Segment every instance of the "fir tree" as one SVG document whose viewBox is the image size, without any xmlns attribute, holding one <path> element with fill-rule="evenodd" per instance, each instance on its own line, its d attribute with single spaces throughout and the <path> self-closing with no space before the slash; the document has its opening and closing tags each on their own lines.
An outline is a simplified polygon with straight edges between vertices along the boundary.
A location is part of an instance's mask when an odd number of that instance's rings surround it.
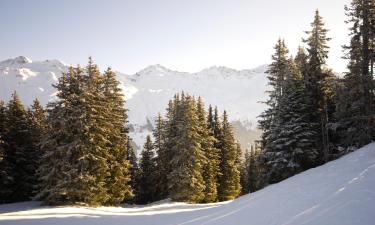
<svg viewBox="0 0 375 225">
<path fill-rule="evenodd" d="M 7 194 L 1 197 L 1 202 L 13 202 L 30 200 L 33 194 L 36 182 L 35 168 L 37 155 L 34 148 L 32 148 L 30 134 L 30 125 L 27 117 L 27 113 L 23 105 L 16 92 L 14 92 L 11 99 L 8 103 L 5 118 L 6 116 L 5 123 L 6 131 L 3 138 L 6 144 L 4 147 L 4 158 L 2 164 L 2 174 L 6 176 L 1 178 L 2 188 L 1 194 Z"/>
<path fill-rule="evenodd" d="M 155 179 L 153 176 L 155 169 L 154 149 L 153 144 L 151 140 L 151 138 L 148 134 L 146 141 L 142 151 L 141 156 L 139 168 L 139 181 L 137 185 L 138 187 L 137 194 L 137 198 L 138 202 L 143 204 L 148 203 L 149 203 L 155 200 L 155 184 Z"/>
<path fill-rule="evenodd" d="M 168 176 L 169 190 L 170 197 L 174 200 L 189 202 L 199 202 L 203 200 L 205 187 L 202 172 L 205 159 L 203 150 L 200 144 L 199 126 L 197 114 L 196 104 L 193 98 L 189 95 L 185 96 L 182 92 L 180 103 L 176 107 L 176 115 L 174 116 L 175 122 L 177 126 L 175 144 L 171 149 L 173 157 L 171 160 L 171 171 Z"/>
<path fill-rule="evenodd" d="M 248 149 L 246 149 L 245 152 L 244 157 L 241 163 L 240 174 L 240 183 L 242 188 L 241 190 L 241 194 L 246 194 L 250 192 L 249 189 L 249 173 L 248 169 L 250 164 L 249 159 L 250 161 L 250 153 Z"/>
<path fill-rule="evenodd" d="M 12 193 L 12 191 L 9 187 L 8 184 L 10 184 L 13 178 L 8 173 L 10 172 L 7 161 L 6 160 L 6 154 L 5 150 L 7 146 L 5 140 L 5 136 L 7 132 L 6 119 L 7 121 L 7 115 L 5 103 L 1 100 L 0 101 L 0 186 L 3 188 L 0 188 L 0 203 L 4 203 L 8 201 L 7 200 L 8 196 Z"/>
<path fill-rule="evenodd" d="M 319 14 L 319 10 L 316 10 L 314 20 L 311 24 L 311 31 L 307 31 L 308 38 L 303 41 L 307 44 L 308 58 L 308 65 L 307 63 L 308 70 L 305 75 L 305 85 L 308 92 L 308 100 L 310 103 L 309 107 L 310 117 L 310 123 L 314 126 L 316 137 L 316 146 L 319 150 L 319 162 L 326 162 L 328 159 L 329 148 L 328 135 L 329 137 L 327 123 L 328 125 L 327 104 L 327 99 L 323 92 L 323 85 L 326 78 L 325 74 L 323 71 L 328 55 L 328 48 L 327 42 L 331 39 L 326 36 L 328 31 L 324 26 L 323 18 Z"/>
<path fill-rule="evenodd" d="M 205 195 L 203 202 L 213 202 L 217 201 L 217 183 L 218 175 L 220 170 L 219 165 L 219 150 L 214 147 L 215 141 L 218 141 L 214 137 L 213 133 L 208 124 L 207 125 L 207 120 L 206 113 L 204 108 L 204 104 L 201 98 L 199 96 L 197 104 L 197 111 L 199 127 L 199 133 L 201 142 L 200 144 L 204 152 L 206 160 L 203 167 L 203 177 L 205 185 L 204 195 Z"/>
<path fill-rule="evenodd" d="M 244 158 L 241 165 L 241 180 L 242 194 L 246 194 L 249 193 L 254 192 L 260 188 L 260 174 L 259 165 L 257 159 L 259 154 L 257 153 L 255 149 L 251 148 L 251 150 L 246 149 L 245 153 Z"/>
<path fill-rule="evenodd" d="M 278 118 L 280 114 L 279 110 L 280 108 L 278 104 L 282 95 L 284 89 L 285 84 L 284 83 L 285 77 L 288 72 L 288 55 L 289 51 L 286 46 L 283 40 L 279 39 L 274 47 L 275 51 L 274 55 L 272 55 L 272 62 L 269 66 L 267 73 L 267 77 L 270 85 L 272 89 L 267 92 L 269 95 L 269 99 L 265 103 L 268 107 L 260 116 L 259 124 L 259 128 L 263 130 L 262 137 L 262 145 L 265 151 L 269 151 L 274 149 L 273 143 L 279 131 L 279 118 Z"/>
<path fill-rule="evenodd" d="M 127 143 L 126 160 L 129 164 L 128 168 L 130 177 L 130 183 L 129 181 L 130 189 L 131 190 L 136 190 L 137 184 L 137 179 L 139 168 L 137 160 L 136 150 L 132 147 L 130 143 L 131 139 L 129 138 L 127 138 Z M 133 198 L 136 196 L 136 193 L 134 194 L 129 195 L 129 199 L 131 203 L 132 202 L 136 199 Z"/>
<path fill-rule="evenodd" d="M 167 178 L 169 170 L 168 171 L 169 161 L 169 156 L 167 155 L 166 140 L 166 134 L 165 125 L 166 121 L 162 117 L 160 113 L 158 115 L 153 132 L 154 142 L 154 147 L 156 154 L 155 162 L 156 161 L 154 176 L 155 178 L 155 190 L 156 188 L 155 198 L 158 200 L 166 198 L 168 195 L 168 178 Z"/>
<path fill-rule="evenodd" d="M 50 131 L 44 140 L 42 147 L 45 152 L 39 172 L 42 185 L 41 191 L 37 197 L 49 205 L 64 204 L 76 204 L 99 205 L 105 204 L 117 205 L 127 197 L 131 195 L 131 189 L 128 183 L 130 179 L 128 172 L 127 149 L 128 141 L 126 125 L 126 117 L 123 98 L 114 74 L 108 69 L 105 76 L 101 75 L 97 67 L 90 59 L 87 67 L 83 71 L 80 67 L 72 68 L 60 78 L 56 86 L 58 90 L 58 100 L 50 104 L 48 121 L 50 125 Z"/>
<path fill-rule="evenodd" d="M 131 177 L 129 158 L 127 154 L 132 151 L 128 135 L 128 130 L 126 126 L 127 122 L 127 117 L 124 98 L 122 91 L 119 87 L 120 83 L 116 78 L 116 74 L 108 67 L 103 76 L 103 93 L 105 98 L 106 110 L 106 119 L 108 127 L 107 133 L 109 141 L 107 145 L 111 153 L 110 157 L 108 157 L 108 161 L 110 174 L 106 181 L 107 188 L 110 196 L 106 204 L 117 205 L 123 201 L 132 197 L 132 189 L 130 185 L 131 178 L 135 180 L 135 177 Z"/>
<path fill-rule="evenodd" d="M 33 166 L 35 172 L 38 168 L 41 162 L 42 155 L 44 154 L 41 149 L 41 142 L 44 137 L 48 131 L 48 127 L 46 119 L 46 113 L 43 107 L 39 101 L 38 99 L 35 99 L 30 109 L 28 109 L 27 116 L 29 121 L 28 124 L 29 122 L 30 144 L 29 142 L 30 148 L 35 154 L 34 164 Z M 35 181 L 34 190 L 35 195 L 37 193 L 40 185 L 38 183 L 36 179 Z"/>
<path fill-rule="evenodd" d="M 237 160 L 238 162 L 237 156 L 238 156 L 237 152 L 237 148 L 233 133 L 233 130 L 228 120 L 226 111 L 224 111 L 222 125 L 222 137 L 220 141 L 221 142 L 220 157 L 221 155 L 220 167 L 221 175 L 219 179 L 218 197 L 220 201 L 224 201 L 233 199 L 237 197 L 241 192 L 240 179 L 240 172 L 238 169 Z"/>
<path fill-rule="evenodd" d="M 345 147 L 360 147 L 374 140 L 375 135 L 374 122 L 374 109 L 375 105 L 374 100 L 374 70 L 375 54 L 370 52 L 374 52 L 375 40 L 375 18 L 374 14 L 375 10 L 375 3 L 371 0 L 353 0 L 350 5 L 345 7 L 347 14 L 349 18 L 347 22 L 352 25 L 350 29 L 350 42 L 348 46 L 343 46 L 346 53 L 345 58 L 349 60 L 348 67 L 349 72 L 345 74 L 341 96 L 337 106 L 338 110 L 336 116 L 339 125 L 338 129 L 341 139 L 340 143 Z"/>
</svg>

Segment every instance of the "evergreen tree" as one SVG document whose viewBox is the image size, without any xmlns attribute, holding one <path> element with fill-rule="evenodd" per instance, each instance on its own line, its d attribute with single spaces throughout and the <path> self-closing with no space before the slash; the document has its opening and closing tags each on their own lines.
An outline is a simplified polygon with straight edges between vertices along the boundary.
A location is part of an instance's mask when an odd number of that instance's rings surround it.
<svg viewBox="0 0 375 225">
<path fill-rule="evenodd" d="M 302 76 L 302 77 L 304 80 L 304 82 L 308 82 L 306 81 L 305 81 L 308 77 L 307 72 L 308 74 L 308 57 L 303 47 L 299 46 L 298 49 L 297 54 L 294 60 L 294 61 Z"/>
<path fill-rule="evenodd" d="M 189 202 L 199 202 L 203 200 L 205 187 L 202 172 L 203 167 L 205 160 L 204 152 L 200 144 L 201 142 L 199 132 L 199 127 L 196 104 L 194 98 L 188 95 L 186 96 L 182 93 L 180 102 L 176 107 L 176 115 L 174 116 L 175 122 L 177 126 L 175 144 L 171 149 L 173 157 L 170 162 L 171 166 L 171 171 L 168 176 L 169 190 L 170 190 L 169 195 L 173 200 Z"/>
<path fill-rule="evenodd" d="M 137 160 L 136 150 L 132 147 L 130 143 L 131 139 L 129 138 L 127 138 L 127 146 L 126 159 L 129 164 L 128 169 L 129 167 L 130 183 L 129 181 L 130 186 L 130 190 L 136 190 L 137 184 L 137 179 L 139 168 Z M 136 199 L 133 198 L 136 196 L 136 193 L 129 195 L 129 202 L 132 202 Z"/>
<path fill-rule="evenodd" d="M 280 108 L 278 104 L 282 95 L 284 88 L 284 83 L 285 77 L 288 72 L 288 54 L 289 52 L 283 40 L 279 39 L 274 48 L 276 53 L 272 57 L 272 62 L 269 66 L 267 72 L 267 77 L 272 90 L 266 91 L 269 95 L 269 99 L 265 103 L 268 107 L 260 116 L 259 124 L 259 128 L 263 131 L 262 136 L 262 145 L 265 151 L 272 151 L 274 148 L 273 144 L 277 134 L 279 133 L 279 118 L 278 118 L 280 114 L 279 110 Z"/>
<path fill-rule="evenodd" d="M 156 154 L 155 162 L 156 161 L 154 176 L 155 178 L 155 199 L 159 200 L 168 197 L 168 178 L 167 180 L 168 172 L 169 158 L 167 154 L 166 143 L 166 134 L 165 125 L 166 121 L 162 117 L 160 113 L 158 115 L 153 132 L 154 142 L 154 147 Z"/>
<path fill-rule="evenodd" d="M 221 175 L 219 179 L 218 197 L 220 201 L 224 201 L 233 199 L 237 197 L 241 192 L 240 179 L 240 172 L 237 165 L 238 159 L 237 148 L 233 133 L 233 129 L 228 120 L 226 111 L 224 111 L 222 125 L 222 134 L 220 154 L 221 158 L 220 165 Z"/>
<path fill-rule="evenodd" d="M 350 5 L 345 7 L 347 14 L 349 18 L 347 22 L 352 25 L 350 29 L 350 42 L 348 46 L 344 46 L 344 50 L 346 50 L 346 54 L 345 58 L 349 60 L 348 67 L 349 72 L 345 74 L 340 100 L 338 103 L 336 116 L 339 125 L 338 129 L 341 137 L 341 144 L 345 147 L 360 147 L 374 140 L 375 135 L 374 122 L 374 110 L 375 104 L 374 99 L 374 71 L 373 71 L 375 59 L 374 49 L 375 43 L 375 14 L 375 3 L 371 0 L 353 0 Z"/>
<path fill-rule="evenodd" d="M 245 152 L 244 157 L 241 163 L 240 174 L 240 183 L 242 188 L 241 190 L 241 194 L 246 194 L 250 192 L 249 189 L 249 173 L 248 169 L 250 164 L 250 153 L 248 149 L 246 149 Z"/>
<path fill-rule="evenodd" d="M 203 167 L 203 177 L 205 185 L 204 196 L 204 202 L 213 202 L 217 201 L 217 181 L 220 168 L 219 167 L 219 150 L 214 147 L 216 139 L 215 139 L 212 131 L 207 123 L 206 113 L 204 108 L 204 104 L 201 98 L 199 96 L 197 104 L 197 111 L 199 127 L 199 132 L 201 142 L 200 145 L 203 149 L 206 160 Z"/>
<path fill-rule="evenodd" d="M 278 182 L 293 175 L 298 172 L 312 167 L 315 163 L 318 157 L 318 151 L 315 147 L 314 138 L 316 135 L 315 131 L 309 122 L 308 100 L 306 99 L 307 92 L 303 84 L 302 78 L 292 60 L 289 60 L 289 71 L 286 75 L 285 84 L 285 90 L 279 102 L 278 131 L 273 142 L 273 150 L 266 153 L 269 172 L 269 182 L 273 183 Z"/>
<path fill-rule="evenodd" d="M 42 148 L 45 153 L 39 171 L 42 187 L 37 197 L 49 205 L 64 204 L 74 204 L 99 205 L 105 204 L 117 205 L 124 200 L 127 196 L 131 196 L 131 189 L 129 185 L 130 178 L 128 172 L 129 164 L 127 160 L 127 153 L 128 141 L 126 125 L 126 116 L 123 98 L 114 74 L 110 69 L 106 71 L 105 76 L 101 75 L 97 67 L 90 59 L 87 67 L 83 71 L 79 66 L 75 68 L 70 68 L 68 72 L 63 74 L 56 86 L 58 90 L 58 100 L 50 104 L 48 121 L 50 125 L 50 130 L 43 141 Z"/>
<path fill-rule="evenodd" d="M 38 99 L 35 99 L 30 109 L 28 109 L 27 113 L 29 128 L 29 135 L 30 141 L 29 145 L 33 152 L 35 152 L 35 156 L 34 163 L 33 167 L 35 172 L 38 168 L 41 161 L 42 155 L 44 154 L 41 149 L 41 141 L 48 131 L 48 127 L 46 119 L 46 113 L 43 107 L 39 101 Z M 39 185 L 37 180 L 35 180 L 34 188 L 34 192 L 35 194 L 40 190 L 38 190 L 40 185 Z"/>
<path fill-rule="evenodd" d="M 105 99 L 106 108 L 107 110 L 106 119 L 108 127 L 106 132 L 109 136 L 107 146 L 112 154 L 107 160 L 110 167 L 110 175 L 106 181 L 107 188 L 109 192 L 109 198 L 107 204 L 114 205 L 118 205 L 123 201 L 132 197 L 132 188 L 130 184 L 131 179 L 135 179 L 135 177 L 131 177 L 129 157 L 127 155 L 129 152 L 133 152 L 128 135 L 128 128 L 126 127 L 127 121 L 127 117 L 126 110 L 124 106 L 125 103 L 122 91 L 119 87 L 120 83 L 116 78 L 116 74 L 108 67 L 103 76 L 103 92 Z"/>
<path fill-rule="evenodd" d="M 144 146 L 141 155 L 139 173 L 139 178 L 137 194 L 138 194 L 137 198 L 138 202 L 143 204 L 148 203 L 149 203 L 155 200 L 155 179 L 153 176 L 155 170 L 154 147 L 150 136 L 148 135 Z"/>
<path fill-rule="evenodd" d="M 247 185 L 248 192 L 253 192 L 257 191 L 260 187 L 259 182 L 259 175 L 260 171 L 259 170 L 259 166 L 257 162 L 257 159 L 258 155 L 255 149 L 252 149 L 249 155 L 249 157 L 247 169 L 248 170 L 247 175 Z"/>
<path fill-rule="evenodd" d="M 2 190 L 1 191 L 1 202 L 12 202 L 29 200 L 33 194 L 36 182 L 35 167 L 36 163 L 37 152 L 35 152 L 31 145 L 30 125 L 27 117 L 27 113 L 23 105 L 16 92 L 14 92 L 11 99 L 8 103 L 5 115 L 6 119 L 1 123 L 5 124 L 6 130 L 3 138 L 5 143 L 4 148 L 4 158 L 2 161 L 2 175 L 5 177 L 1 177 Z M 3 106 L 1 110 L 5 110 Z"/>
<path fill-rule="evenodd" d="M 257 153 L 255 149 L 252 148 L 250 152 L 247 148 L 245 152 L 244 159 L 241 165 L 241 180 L 242 194 L 246 194 L 249 193 L 254 192 L 260 188 L 260 176 L 259 178 L 260 173 L 259 166 L 257 160 L 259 154 Z"/>
<path fill-rule="evenodd" d="M 7 202 L 7 197 L 11 194 L 12 190 L 10 189 L 8 185 L 12 180 L 13 178 L 8 173 L 10 172 L 8 166 L 8 164 L 6 160 L 6 154 L 5 150 L 7 146 L 5 140 L 5 136 L 7 132 L 6 119 L 7 121 L 7 110 L 5 104 L 1 99 L 0 101 L 0 186 L 3 188 L 0 188 L 0 203 L 4 203 Z"/>
<path fill-rule="evenodd" d="M 309 107 L 310 117 L 310 123 L 314 126 L 316 137 L 316 146 L 319 150 L 319 162 L 326 162 L 328 159 L 329 148 L 328 131 L 328 126 L 329 119 L 327 113 L 327 100 L 323 91 L 326 77 L 323 71 L 328 55 L 328 48 L 327 42 L 331 39 L 327 37 L 328 30 L 324 26 L 323 18 L 319 14 L 319 10 L 316 10 L 314 20 L 311 24 L 312 30 L 305 33 L 309 35 L 304 41 L 307 45 L 308 57 L 307 71 L 305 75 L 305 85 L 308 92 L 308 100 L 310 103 Z"/>
</svg>

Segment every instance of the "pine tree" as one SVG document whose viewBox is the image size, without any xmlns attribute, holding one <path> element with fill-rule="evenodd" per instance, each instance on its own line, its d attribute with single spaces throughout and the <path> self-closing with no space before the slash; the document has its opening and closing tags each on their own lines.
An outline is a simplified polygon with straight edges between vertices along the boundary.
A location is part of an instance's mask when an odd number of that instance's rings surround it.
<svg viewBox="0 0 375 225">
<path fill-rule="evenodd" d="M 153 176 L 155 169 L 154 149 L 153 144 L 151 140 L 151 137 L 148 135 L 142 151 L 141 156 L 139 168 L 139 181 L 137 185 L 138 187 L 137 192 L 138 196 L 137 197 L 138 202 L 143 204 L 148 203 L 149 203 L 155 200 L 155 194 L 156 194 L 154 189 L 155 187 L 155 179 Z"/>
<path fill-rule="evenodd" d="M 268 90 L 269 98 L 265 103 L 268 107 L 260 116 L 259 124 L 259 128 L 263 131 L 262 136 L 262 144 L 264 151 L 272 151 L 274 148 L 273 144 L 277 134 L 279 133 L 279 118 L 278 118 L 280 114 L 279 110 L 280 108 L 278 104 L 282 95 L 284 89 L 285 84 L 284 83 L 285 77 L 288 72 L 288 55 L 289 51 L 286 46 L 283 40 L 279 39 L 274 48 L 276 53 L 272 57 L 273 62 L 269 66 L 267 73 L 267 77 L 269 81 L 269 85 L 273 88 L 269 92 Z"/>
<path fill-rule="evenodd" d="M 246 194 L 250 192 L 249 187 L 249 173 L 250 157 L 250 153 L 248 149 L 246 149 L 245 152 L 244 157 L 241 163 L 240 174 L 240 183 L 242 188 L 241 191 L 241 195 Z"/>
<path fill-rule="evenodd" d="M 269 94 L 269 99 L 264 103 L 269 107 L 260 115 L 259 128 L 263 131 L 262 136 L 262 146 L 263 152 L 261 159 L 264 168 L 267 168 L 262 176 L 262 180 L 266 183 L 270 182 L 271 177 L 276 176 L 272 173 L 272 169 L 278 166 L 274 166 L 275 162 L 284 161 L 283 155 L 277 153 L 280 151 L 276 148 L 275 142 L 279 133 L 281 128 L 280 123 L 281 110 L 280 102 L 285 86 L 285 78 L 289 70 L 288 54 L 289 52 L 284 41 L 279 38 L 274 48 L 275 52 L 272 56 L 272 62 L 266 72 L 269 83 L 272 89 L 266 92 Z"/>
<path fill-rule="evenodd" d="M 248 170 L 247 175 L 247 182 L 248 188 L 247 186 L 248 192 L 253 192 L 257 191 L 260 187 L 259 180 L 259 176 L 260 172 L 259 169 L 259 165 L 257 161 L 258 155 L 258 154 L 255 149 L 252 149 L 249 155 L 248 165 L 247 170 Z"/>
<path fill-rule="evenodd" d="M 310 123 L 315 126 L 316 140 L 316 146 L 319 150 L 319 159 L 318 163 L 325 162 L 328 160 L 329 147 L 328 132 L 328 127 L 329 119 L 327 113 L 327 99 L 323 92 L 323 85 L 326 78 L 323 70 L 326 63 L 326 59 L 328 58 L 328 48 L 327 42 L 331 39 L 327 37 L 328 30 L 324 26 L 323 18 L 319 14 L 319 10 L 316 10 L 314 20 L 311 24 L 312 30 L 305 33 L 309 35 L 304 41 L 307 45 L 308 57 L 308 70 L 305 76 L 305 85 L 308 92 L 308 96 L 310 104 L 309 108 L 310 114 Z"/>
<path fill-rule="evenodd" d="M 11 99 L 8 103 L 5 115 L 5 124 L 6 130 L 3 141 L 7 144 L 4 147 L 4 158 L 2 164 L 2 174 L 6 176 L 1 178 L 2 190 L 1 202 L 12 202 L 29 200 L 33 194 L 36 182 L 35 167 L 36 163 L 35 159 L 37 154 L 31 146 L 30 131 L 30 125 L 27 117 L 27 113 L 23 105 L 16 92 L 14 92 Z"/>
<path fill-rule="evenodd" d="M 297 54 L 294 60 L 294 61 L 302 76 L 302 77 L 306 83 L 305 79 L 308 79 L 308 74 L 307 76 L 308 70 L 308 57 L 303 47 L 299 46 L 298 49 Z"/>
<path fill-rule="evenodd" d="M 135 177 L 131 177 L 129 157 L 128 153 L 133 151 L 129 141 L 127 123 L 127 117 L 124 98 L 122 91 L 119 87 L 120 83 L 116 78 L 116 74 L 108 67 L 103 76 L 103 93 L 105 98 L 106 110 L 106 121 L 108 126 L 107 135 L 109 135 L 109 142 L 107 145 L 112 155 L 108 158 L 107 162 L 110 166 L 109 170 L 110 174 L 106 181 L 107 188 L 110 196 L 106 204 L 113 205 L 118 205 L 123 201 L 132 197 L 132 188 L 130 184 L 131 179 L 135 179 Z"/>
<path fill-rule="evenodd" d="M 224 111 L 222 125 L 222 134 L 220 154 L 221 158 L 220 165 L 221 175 L 219 178 L 218 199 L 221 201 L 231 200 L 235 198 L 239 195 L 241 191 L 240 180 L 240 172 L 238 169 L 237 160 L 237 148 L 235 140 L 233 133 L 233 129 L 229 123 L 226 111 Z"/>
<path fill-rule="evenodd" d="M 189 95 L 185 96 L 182 92 L 180 101 L 176 108 L 176 114 L 174 117 L 175 123 L 177 128 L 176 133 L 175 145 L 170 149 L 173 156 L 171 160 L 171 171 L 168 176 L 169 190 L 170 197 L 174 200 L 189 202 L 199 202 L 203 200 L 205 187 L 202 172 L 205 159 L 203 150 L 200 144 L 199 125 L 195 100 Z"/>
<path fill-rule="evenodd" d="M 203 177 L 205 185 L 204 195 L 205 195 L 203 202 L 213 202 L 217 201 L 217 181 L 220 168 L 219 167 L 219 150 L 214 147 L 215 141 L 217 141 L 214 136 L 212 131 L 207 123 L 207 119 L 203 101 L 199 96 L 197 103 L 197 111 L 199 127 L 199 134 L 201 142 L 200 145 L 203 149 L 206 160 L 203 167 Z"/>
<path fill-rule="evenodd" d="M 375 18 L 374 14 L 375 10 L 375 3 L 371 0 L 353 0 L 350 5 L 345 7 L 347 14 L 349 18 L 347 22 L 352 25 L 350 29 L 350 42 L 348 46 L 344 46 L 344 50 L 346 50 L 346 54 L 345 58 L 349 60 L 348 67 L 349 72 L 345 74 L 341 96 L 336 117 L 339 121 L 339 131 L 341 138 L 341 144 L 345 147 L 360 147 L 374 140 L 375 135 L 374 122 L 374 110 L 375 104 L 374 99 L 374 71 L 375 53 L 373 55 L 375 43 Z"/>
<path fill-rule="evenodd" d="M 5 136 L 7 132 L 6 119 L 7 121 L 7 109 L 4 102 L 0 99 L 0 186 L 3 188 L 0 188 L 0 203 L 4 203 L 8 201 L 7 200 L 8 196 L 12 193 L 12 191 L 9 187 L 8 184 L 10 184 L 13 178 L 7 173 L 11 172 L 9 170 L 8 164 L 6 160 L 6 153 L 5 151 L 7 147 L 7 145 L 5 141 Z"/>
<path fill-rule="evenodd" d="M 160 200 L 166 198 L 168 195 L 168 178 L 167 178 L 169 170 L 168 171 L 169 161 L 169 156 L 167 155 L 166 140 L 166 121 L 162 117 L 160 113 L 158 115 L 153 132 L 154 142 L 154 147 L 156 154 L 155 162 L 156 161 L 154 176 L 156 181 L 155 186 L 156 191 L 155 196 L 155 200 Z"/>
<path fill-rule="evenodd" d="M 249 193 L 254 192 L 260 188 L 260 171 L 258 161 L 257 163 L 258 154 L 255 149 L 251 148 L 251 150 L 246 149 L 245 153 L 244 158 L 241 165 L 241 180 L 242 194 L 246 194 Z"/>
<path fill-rule="evenodd" d="M 41 104 L 38 99 L 35 99 L 32 106 L 28 109 L 27 114 L 28 121 L 29 127 L 30 141 L 29 145 L 33 152 L 35 153 L 33 162 L 34 162 L 33 168 L 35 172 L 41 163 L 41 159 L 44 154 L 41 149 L 41 142 L 44 137 L 48 131 L 48 126 L 46 116 L 46 112 Z M 34 193 L 36 194 L 39 190 L 39 185 L 36 178 L 34 186 Z"/>
<path fill-rule="evenodd" d="M 286 75 L 285 84 L 285 90 L 279 102 L 278 131 L 273 142 L 273 151 L 266 152 L 269 168 L 269 182 L 274 183 L 289 177 L 301 171 L 312 167 L 315 163 L 318 157 L 318 149 L 315 148 L 314 138 L 316 135 L 315 131 L 309 122 L 308 100 L 306 99 L 307 92 L 304 86 L 302 79 L 298 70 L 292 59 L 289 59 L 289 71 Z"/>
<path fill-rule="evenodd" d="M 75 68 L 70 68 L 68 72 L 63 74 L 56 86 L 58 90 L 58 100 L 50 104 L 48 110 L 49 114 L 48 121 L 50 125 L 50 129 L 41 147 L 45 151 L 39 171 L 42 187 L 37 197 L 50 205 L 62 204 L 109 205 L 117 205 L 127 197 L 131 195 L 131 189 L 129 185 L 130 178 L 128 172 L 129 164 L 127 160 L 128 149 L 128 140 L 126 124 L 126 112 L 122 95 L 114 74 L 110 69 L 106 71 L 105 76 L 101 75 L 98 68 L 90 59 L 87 67 L 83 71 L 79 66 Z"/>
<path fill-rule="evenodd" d="M 127 138 L 127 145 L 126 160 L 129 164 L 128 168 L 130 177 L 130 183 L 129 181 L 130 186 L 130 190 L 136 190 L 137 184 L 137 179 L 139 168 L 138 164 L 137 159 L 136 151 L 130 143 L 131 139 L 129 138 Z M 136 195 L 136 193 L 132 194 L 130 194 L 128 200 L 130 201 L 128 202 L 133 202 Z"/>
</svg>

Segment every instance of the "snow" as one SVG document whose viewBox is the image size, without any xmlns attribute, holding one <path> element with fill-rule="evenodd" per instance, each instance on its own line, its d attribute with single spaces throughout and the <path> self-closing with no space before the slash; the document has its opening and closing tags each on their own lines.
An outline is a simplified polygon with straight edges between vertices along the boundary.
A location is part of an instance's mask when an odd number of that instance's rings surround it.
<svg viewBox="0 0 375 225">
<path fill-rule="evenodd" d="M 143 206 L 101 207 L 97 208 L 79 207 L 41 207 L 39 202 L 29 202 L 0 205 L 0 224 L 4 225 L 17 224 L 39 225 L 48 224 L 67 224 L 71 225 L 94 224 L 121 225 L 119 224 L 135 225 L 139 224 L 146 225 L 195 225 L 199 224 L 218 225 L 230 224 L 241 225 L 301 225 L 373 225 L 375 221 L 374 207 L 375 203 L 375 143 L 366 146 L 337 160 L 304 172 L 277 184 L 271 185 L 264 189 L 228 202 L 209 204 L 189 204 L 166 201 Z"/>
</svg>

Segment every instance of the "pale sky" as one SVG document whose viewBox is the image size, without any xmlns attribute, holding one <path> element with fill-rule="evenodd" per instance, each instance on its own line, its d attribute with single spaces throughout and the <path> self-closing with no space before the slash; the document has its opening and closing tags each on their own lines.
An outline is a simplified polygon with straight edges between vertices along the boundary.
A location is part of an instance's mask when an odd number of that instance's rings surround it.
<svg viewBox="0 0 375 225">
<path fill-rule="evenodd" d="M 319 9 L 329 31 L 331 51 L 328 65 L 338 72 L 344 71 L 346 62 L 342 58 L 342 45 L 347 43 L 347 26 L 345 21 L 344 5 L 349 4 L 351 0 L 132 0 L 15 0 L 0 0 L 0 60 L 23 55 L 36 60 L 57 59 L 74 64 L 86 64 L 88 56 L 92 56 L 102 69 L 108 65 L 124 73 L 132 74 L 151 64 L 160 64 L 175 70 L 193 72 L 215 65 L 231 67 L 237 69 L 248 69 L 270 62 L 273 47 L 279 37 L 285 38 L 291 53 L 295 54 L 302 37 L 306 37 L 303 31 L 308 30 L 313 19 L 315 9 Z"/>
</svg>

